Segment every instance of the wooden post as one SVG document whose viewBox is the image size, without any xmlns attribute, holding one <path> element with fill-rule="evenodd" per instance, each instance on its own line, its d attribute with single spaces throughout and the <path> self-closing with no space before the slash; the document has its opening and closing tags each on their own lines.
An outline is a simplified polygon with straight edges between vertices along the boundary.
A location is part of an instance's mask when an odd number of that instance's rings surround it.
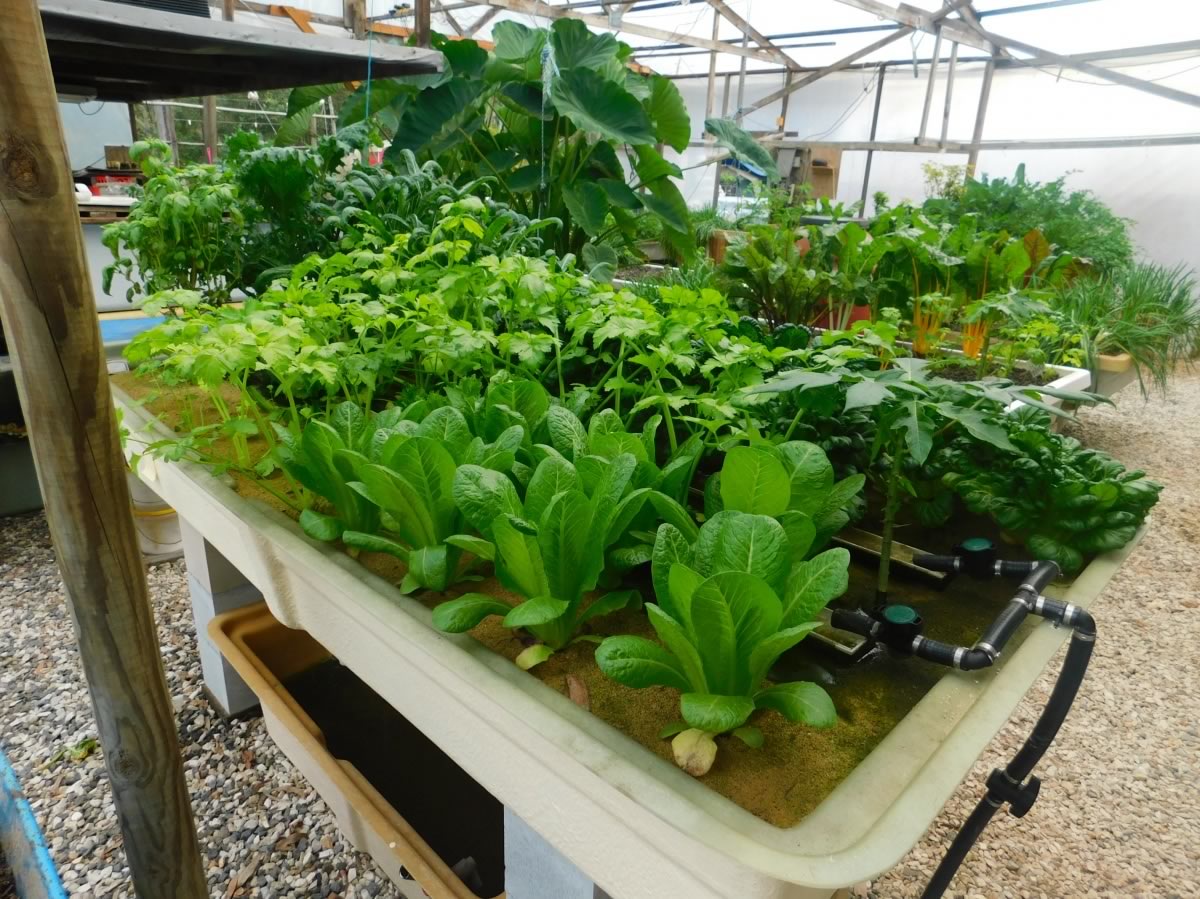
<svg viewBox="0 0 1200 899">
<path fill-rule="evenodd" d="M 154 114 L 159 138 L 170 146 L 173 160 L 179 164 L 179 147 L 176 133 L 174 107 L 157 104 L 152 107 Z"/>
<path fill-rule="evenodd" d="M 367 19 L 367 9 L 366 0 L 343 0 L 344 20 L 347 28 L 351 30 L 355 39 L 366 39 L 370 25 Z"/>
<path fill-rule="evenodd" d="M 205 146 L 207 158 L 203 161 L 213 164 L 218 163 L 219 143 L 216 103 L 216 96 L 207 96 L 202 99 L 202 136 Z"/>
<path fill-rule="evenodd" d="M 869 140 L 874 141 L 876 137 L 881 105 L 882 94 L 886 72 L 887 64 L 880 64 L 878 73 Z M 868 150 L 864 170 L 862 191 L 860 201 L 860 214 L 865 217 L 867 213 L 867 203 L 874 150 Z"/>
<path fill-rule="evenodd" d="M 426 48 L 430 47 L 431 15 L 431 7 L 430 0 L 415 0 L 415 7 L 414 34 L 417 46 Z"/>
<path fill-rule="evenodd" d="M 975 124 L 966 167 L 966 178 L 974 178 L 980 150 L 979 145 L 982 139 L 996 62 L 995 55 L 988 59 L 984 70 Z"/>
<path fill-rule="evenodd" d="M 69 603 L 135 891 L 139 899 L 203 899 L 207 890 L 179 753 L 178 738 L 132 518 L 125 466 L 117 435 L 68 160 L 58 112 L 55 88 L 36 0 L 7 0 L 0 46 L 0 318 L 15 364 L 15 374 L 65 591 Z"/>
</svg>

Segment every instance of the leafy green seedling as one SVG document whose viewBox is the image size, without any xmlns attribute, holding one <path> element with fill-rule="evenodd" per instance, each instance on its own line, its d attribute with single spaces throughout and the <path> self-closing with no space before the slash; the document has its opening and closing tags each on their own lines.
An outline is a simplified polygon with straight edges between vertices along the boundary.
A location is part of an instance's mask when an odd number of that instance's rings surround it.
<svg viewBox="0 0 1200 899">
<path fill-rule="evenodd" d="M 679 690 L 682 722 L 664 729 L 663 736 L 674 736 L 672 747 L 677 765 L 697 777 L 709 772 L 718 750 L 714 737 L 732 732 L 750 746 L 761 745 L 762 732 L 747 723 L 756 709 L 774 709 L 790 720 L 816 727 L 831 727 L 838 719 L 830 696 L 817 683 L 795 682 L 769 685 L 764 683 L 770 668 L 783 652 L 795 645 L 820 624 L 811 619 L 827 600 L 816 602 L 823 594 L 805 589 L 802 576 L 782 601 L 763 578 L 741 571 L 724 570 L 708 577 L 679 562 L 670 567 L 668 590 L 658 594 L 658 604 L 645 607 L 662 645 L 636 635 L 605 638 L 595 656 L 604 674 L 629 687 L 669 686 Z"/>
<path fill-rule="evenodd" d="M 432 621 L 441 630 L 454 633 L 466 632 L 490 615 L 502 615 L 505 626 L 525 629 L 539 641 L 518 655 L 517 664 L 527 670 L 577 639 L 582 625 L 597 617 L 641 602 L 637 590 L 607 592 L 584 609 L 583 598 L 597 587 L 604 567 L 606 549 L 614 543 L 645 500 L 645 493 L 630 489 L 637 463 L 632 454 L 622 453 L 603 465 L 591 484 L 575 465 L 554 451 L 543 458 L 530 479 L 523 504 L 518 501 L 511 484 L 472 466 L 464 466 L 455 478 L 454 491 L 459 507 L 470 522 L 489 538 L 479 552 L 492 554 L 500 583 L 526 599 L 515 607 L 489 595 L 474 592 L 436 607 Z"/>
<path fill-rule="evenodd" d="M 775 445 L 763 443 L 735 447 L 727 453 L 719 474 L 706 485 L 706 514 L 713 515 L 722 510 L 731 510 L 775 518 L 788 534 L 796 558 L 801 558 L 825 545 L 831 537 L 848 524 L 850 517 L 848 511 L 865 484 L 865 476 L 856 474 L 835 482 L 834 471 L 824 451 L 815 444 L 803 441 L 791 441 Z"/>
</svg>

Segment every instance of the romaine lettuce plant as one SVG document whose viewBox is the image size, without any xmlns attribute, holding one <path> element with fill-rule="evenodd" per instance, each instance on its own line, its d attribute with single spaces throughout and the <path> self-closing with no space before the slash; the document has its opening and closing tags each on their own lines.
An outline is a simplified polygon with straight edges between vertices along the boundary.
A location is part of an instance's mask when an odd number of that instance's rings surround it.
<svg viewBox="0 0 1200 899">
<path fill-rule="evenodd" d="M 494 558 L 497 577 L 504 586 L 525 598 L 515 607 L 487 594 L 471 593 L 436 607 L 432 621 L 441 630 L 456 633 L 467 631 L 490 615 L 503 616 L 505 626 L 527 630 L 537 641 L 518 656 L 517 665 L 527 669 L 543 661 L 578 638 L 581 627 L 594 618 L 641 602 L 637 590 L 622 590 L 606 593 L 585 607 L 584 598 L 599 585 L 608 549 L 620 540 L 651 494 L 667 498 L 647 488 L 632 487 L 638 463 L 634 455 L 623 451 L 610 460 L 597 456 L 581 456 L 578 466 L 548 447 L 527 486 L 523 503 L 510 483 L 468 465 L 459 470 L 454 487 L 455 498 L 469 522 L 487 537 L 477 553 Z"/>
<path fill-rule="evenodd" d="M 657 593 L 658 604 L 645 606 L 661 644 L 634 635 L 605 638 L 595 656 L 604 674 L 629 687 L 668 686 L 679 690 L 682 721 L 663 730 L 663 737 L 674 736 L 672 747 L 676 763 L 695 776 L 709 772 L 717 752 L 716 736 L 731 732 L 752 747 L 762 745 L 762 731 L 746 724 L 756 709 L 774 709 L 792 721 L 815 727 L 831 727 L 838 717 L 830 696 L 817 684 L 805 682 L 766 684 L 767 675 L 777 658 L 819 625 L 813 618 L 830 599 L 845 588 L 845 559 L 816 575 L 813 563 L 799 563 L 788 578 L 782 600 L 765 580 L 745 571 L 723 570 L 707 576 L 679 562 L 670 567 L 668 590 Z M 769 518 L 729 512 L 721 514 L 740 516 L 738 533 L 727 534 L 727 542 L 753 543 L 752 518 L 778 526 Z M 778 557 L 786 558 L 786 551 L 777 549 Z"/>
<path fill-rule="evenodd" d="M 866 482 L 864 475 L 856 474 L 835 482 L 834 470 L 824 451 L 815 444 L 803 441 L 790 441 L 779 444 L 759 443 L 735 447 L 727 453 L 720 472 L 708 481 L 705 491 L 705 511 L 711 518 L 724 509 L 775 518 L 782 525 L 793 545 L 795 558 L 801 558 L 826 544 L 831 537 L 849 523 L 851 508 Z"/>
<path fill-rule="evenodd" d="M 478 550 L 477 539 L 462 533 L 463 520 L 452 495 L 454 479 L 460 463 L 498 472 L 511 471 L 525 432 L 518 425 L 503 429 L 491 443 L 472 435 L 464 416 L 449 406 L 438 407 L 415 422 L 414 417 L 425 412 L 425 404 L 421 401 L 405 410 L 395 408 L 369 416 L 351 402 L 338 405 L 329 423 L 314 419 L 307 424 L 298 440 L 281 429 L 280 461 L 285 471 L 333 506 L 328 513 L 309 508 L 301 512 L 300 525 L 311 538 L 327 541 L 339 539 L 351 548 L 392 554 L 405 562 L 408 570 L 400 587 L 407 592 L 420 587 L 442 591 L 459 577 L 463 550 Z"/>
</svg>

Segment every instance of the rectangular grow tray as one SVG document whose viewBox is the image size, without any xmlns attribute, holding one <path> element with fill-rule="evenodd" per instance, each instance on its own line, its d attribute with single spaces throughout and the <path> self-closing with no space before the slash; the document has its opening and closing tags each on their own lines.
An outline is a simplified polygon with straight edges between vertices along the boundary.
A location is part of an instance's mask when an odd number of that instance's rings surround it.
<svg viewBox="0 0 1200 899">
<path fill-rule="evenodd" d="M 341 830 L 359 851 L 368 852 L 409 899 L 472 899 L 503 894 L 503 807 L 448 757 L 307 633 L 286 628 L 262 602 L 215 617 L 209 624 L 210 637 L 260 701 L 268 733 L 334 811 Z"/>
<path fill-rule="evenodd" d="M 432 628 L 429 609 L 334 547 L 309 540 L 293 521 L 264 505 L 245 499 L 201 466 L 143 459 L 141 475 L 250 582 L 261 590 L 273 614 L 287 626 L 306 630 L 498 799 L 615 899 L 828 899 L 837 889 L 870 879 L 894 865 L 917 842 L 1070 632 L 1043 622 L 1028 627 L 1026 638 L 991 670 L 947 673 L 809 816 L 790 828 L 779 828 L 757 818 L 466 635 L 446 635 Z M 1087 608 L 1135 546 L 1143 530 L 1126 548 L 1097 558 L 1067 587 L 1046 592 Z M 167 431 L 143 409 L 114 387 L 127 426 L 154 439 Z"/>
</svg>

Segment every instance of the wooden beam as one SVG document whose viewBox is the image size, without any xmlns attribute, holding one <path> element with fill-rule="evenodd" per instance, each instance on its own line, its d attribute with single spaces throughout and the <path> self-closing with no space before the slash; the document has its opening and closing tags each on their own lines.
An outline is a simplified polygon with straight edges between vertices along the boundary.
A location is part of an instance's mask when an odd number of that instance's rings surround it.
<svg viewBox="0 0 1200 899">
<path fill-rule="evenodd" d="M 837 71 L 913 32 L 916 27 L 908 25 L 903 25 L 895 31 L 888 34 L 869 45 L 844 57 L 833 63 L 787 85 L 761 99 L 746 109 L 740 109 L 734 119 L 741 121 L 745 115 L 769 105 L 782 97 Z M 960 7 L 966 4 L 970 0 L 951 0 L 947 5 L 929 18 L 935 25 Z"/>
<path fill-rule="evenodd" d="M 465 37 L 472 37 L 476 34 L 487 24 L 498 15 L 501 10 L 497 7 L 488 7 L 482 15 L 468 28 L 464 34 Z"/>
<path fill-rule="evenodd" d="M 465 36 L 462 28 L 452 13 L 446 10 L 440 0 L 433 0 L 433 9 L 443 15 L 457 36 L 461 37 Z"/>
<path fill-rule="evenodd" d="M 946 17 L 951 11 L 957 11 L 962 4 L 956 4 L 952 10 L 943 9 L 933 12 L 927 12 L 910 6 L 892 7 L 877 0 L 836 0 L 840 3 L 898 23 L 911 29 L 933 34 L 937 23 Z M 943 25 L 946 38 L 989 53 L 994 49 L 990 44 L 961 22 L 945 22 Z"/>
<path fill-rule="evenodd" d="M 618 26 L 613 26 L 606 17 L 548 5 L 538 0 L 479 0 L 485 4 L 510 11 L 543 18 L 554 19 L 571 18 L 600 29 L 625 32 L 668 42 L 672 42 L 760 60 L 765 62 L 778 63 L 777 59 L 766 51 L 708 39 L 624 21 Z"/>
<path fill-rule="evenodd" d="M 977 162 L 979 154 L 979 146 L 982 138 L 996 63 L 994 56 L 986 65 L 982 81 L 976 119 L 967 163 L 966 172 L 968 178 L 974 177 Z"/>
<path fill-rule="evenodd" d="M 179 751 L 178 737 L 133 521 L 124 460 L 119 441 L 98 329 L 92 283 L 89 276 L 52 74 L 37 0 L 6 0 L 0 52 L 0 316 L 10 351 L 66 597 L 71 611 L 134 890 L 139 899 L 204 899 L 208 894 Z"/>
<path fill-rule="evenodd" d="M 771 53 L 775 60 L 789 68 L 796 69 L 800 67 L 798 63 L 777 47 L 765 36 L 735 11 L 730 8 L 724 0 L 708 0 L 709 4 L 722 16 L 736 26 L 746 36 L 752 39 L 761 47 Z M 717 35 L 714 28 L 713 41 L 717 40 Z"/>
<path fill-rule="evenodd" d="M 1035 60 L 1024 60 L 1017 58 L 1017 62 L 1034 66 L 1046 63 L 1051 63 L 1070 68 L 1118 84 L 1136 89 L 1157 96 L 1200 108 L 1200 96 L 1150 81 L 1127 75 L 1120 71 L 1101 67 L 1072 56 L 1058 54 L 1026 43 L 981 29 L 980 33 L 1000 48 L 1015 50 L 1032 55 Z"/>
<path fill-rule="evenodd" d="M 365 39 L 369 25 L 367 11 L 366 0 L 343 0 L 344 23 L 356 39 Z"/>
<path fill-rule="evenodd" d="M 278 8 L 284 16 L 288 17 L 299 30 L 304 33 L 315 34 L 316 32 L 311 23 L 312 17 L 308 11 L 295 8 L 287 5 L 272 7 L 272 10 Z"/>
<path fill-rule="evenodd" d="M 911 33 L 914 29 L 904 26 L 867 46 L 846 56 L 832 64 L 807 75 L 762 98 L 750 107 L 737 112 L 734 119 L 740 121 L 747 114 L 763 108 L 797 90 L 843 68 L 847 65 Z"/>
<path fill-rule="evenodd" d="M 219 138 L 215 96 L 209 95 L 202 98 L 202 137 L 207 157 L 205 161 L 211 164 L 217 163 L 219 152 Z"/>
</svg>

